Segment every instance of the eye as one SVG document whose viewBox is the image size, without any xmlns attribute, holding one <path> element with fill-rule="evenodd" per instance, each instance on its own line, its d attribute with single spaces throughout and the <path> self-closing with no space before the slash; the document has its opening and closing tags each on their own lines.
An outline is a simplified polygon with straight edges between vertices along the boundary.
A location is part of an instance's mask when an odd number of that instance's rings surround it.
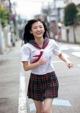
<svg viewBox="0 0 80 113">
<path fill-rule="evenodd" d="M 33 29 L 37 29 L 36 25 Z"/>
<path fill-rule="evenodd" d="M 39 25 L 40 28 L 43 28 L 43 25 Z"/>
<path fill-rule="evenodd" d="M 44 27 L 40 26 L 38 27 L 42 28 Z"/>
</svg>

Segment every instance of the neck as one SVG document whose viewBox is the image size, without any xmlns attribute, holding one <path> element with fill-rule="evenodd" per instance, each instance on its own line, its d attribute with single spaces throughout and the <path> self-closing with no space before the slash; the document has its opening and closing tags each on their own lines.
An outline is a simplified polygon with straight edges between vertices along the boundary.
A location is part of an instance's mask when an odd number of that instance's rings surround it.
<svg viewBox="0 0 80 113">
<path fill-rule="evenodd" d="M 43 45 L 43 43 L 44 39 L 42 38 L 36 38 L 35 41 L 41 48 Z"/>
</svg>

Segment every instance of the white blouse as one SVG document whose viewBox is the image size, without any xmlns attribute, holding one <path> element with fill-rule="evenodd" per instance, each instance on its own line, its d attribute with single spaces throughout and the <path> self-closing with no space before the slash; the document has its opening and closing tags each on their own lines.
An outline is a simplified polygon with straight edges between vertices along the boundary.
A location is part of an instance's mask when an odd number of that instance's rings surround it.
<svg viewBox="0 0 80 113">
<path fill-rule="evenodd" d="M 41 75 L 54 71 L 55 71 L 54 67 L 52 63 L 52 56 L 53 54 L 57 56 L 61 53 L 61 51 L 57 43 L 55 43 L 57 42 L 52 39 L 49 39 L 49 42 L 46 48 L 42 49 L 39 49 L 33 46 L 32 44 L 28 43 L 23 45 L 21 49 L 21 61 L 30 61 L 31 64 L 32 62 L 37 58 L 33 56 L 38 55 L 39 55 L 42 50 L 43 52 L 43 54 L 39 60 L 42 58 L 47 58 L 48 60 L 46 64 L 42 65 L 39 66 L 31 70 L 31 73 Z"/>
</svg>

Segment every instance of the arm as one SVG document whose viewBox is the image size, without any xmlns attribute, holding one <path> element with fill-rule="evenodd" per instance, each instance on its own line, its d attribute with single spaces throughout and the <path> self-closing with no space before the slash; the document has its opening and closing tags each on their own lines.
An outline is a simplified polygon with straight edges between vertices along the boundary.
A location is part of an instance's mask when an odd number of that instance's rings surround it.
<svg viewBox="0 0 80 113">
<path fill-rule="evenodd" d="M 58 45 L 54 40 L 53 43 L 53 51 L 54 55 L 57 55 L 61 60 L 65 62 L 68 68 L 74 67 L 73 66 L 73 64 L 66 58 L 68 57 L 66 57 L 62 54 L 60 49 Z"/>
<path fill-rule="evenodd" d="M 72 67 L 73 67 L 73 66 L 72 62 L 68 61 L 70 60 L 68 59 L 61 53 L 57 56 L 63 61 L 64 61 L 69 69 Z"/>
<path fill-rule="evenodd" d="M 41 65 L 46 64 L 47 60 L 48 59 L 44 58 L 35 63 L 30 64 L 28 61 L 23 61 L 23 67 L 25 71 L 27 71 L 35 68 Z"/>
<path fill-rule="evenodd" d="M 26 71 L 36 68 L 41 65 L 46 64 L 47 60 L 46 58 L 42 58 L 38 61 L 34 63 L 31 63 L 29 62 L 30 58 L 31 50 L 28 46 L 29 45 L 23 45 L 21 49 L 21 62 L 22 60 L 24 70 Z"/>
</svg>

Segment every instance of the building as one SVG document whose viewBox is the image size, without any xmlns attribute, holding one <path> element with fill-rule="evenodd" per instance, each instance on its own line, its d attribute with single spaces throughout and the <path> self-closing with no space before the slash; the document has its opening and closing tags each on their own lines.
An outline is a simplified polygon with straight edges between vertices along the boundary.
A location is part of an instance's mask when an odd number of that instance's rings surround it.
<svg viewBox="0 0 80 113">
<path fill-rule="evenodd" d="M 68 4 L 72 2 L 76 4 L 76 5 L 80 4 L 80 0 L 64 0 L 66 4 Z"/>
</svg>

